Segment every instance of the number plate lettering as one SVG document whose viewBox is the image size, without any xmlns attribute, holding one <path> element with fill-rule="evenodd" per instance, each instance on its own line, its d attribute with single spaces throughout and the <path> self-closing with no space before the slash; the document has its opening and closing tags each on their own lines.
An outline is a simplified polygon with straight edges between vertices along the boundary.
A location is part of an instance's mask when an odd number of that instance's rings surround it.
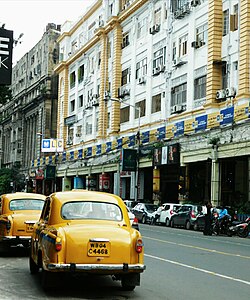
<svg viewBox="0 0 250 300">
<path fill-rule="evenodd" d="M 109 256 L 110 254 L 110 243 L 106 242 L 89 242 L 88 245 L 88 256 Z"/>
</svg>

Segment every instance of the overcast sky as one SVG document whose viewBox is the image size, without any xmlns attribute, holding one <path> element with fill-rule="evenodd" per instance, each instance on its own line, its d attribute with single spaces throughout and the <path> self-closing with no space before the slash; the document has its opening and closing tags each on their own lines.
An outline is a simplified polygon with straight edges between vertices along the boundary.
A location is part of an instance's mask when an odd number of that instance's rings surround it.
<svg viewBox="0 0 250 300">
<path fill-rule="evenodd" d="M 0 27 L 5 23 L 5 28 L 14 32 L 14 39 L 17 39 L 23 32 L 23 37 L 20 39 L 21 43 L 18 43 L 13 50 L 13 65 L 41 39 L 46 27 L 47 23 L 63 24 L 66 20 L 75 21 L 85 12 L 86 8 L 94 2 L 94 0 L 0 0 Z"/>
</svg>

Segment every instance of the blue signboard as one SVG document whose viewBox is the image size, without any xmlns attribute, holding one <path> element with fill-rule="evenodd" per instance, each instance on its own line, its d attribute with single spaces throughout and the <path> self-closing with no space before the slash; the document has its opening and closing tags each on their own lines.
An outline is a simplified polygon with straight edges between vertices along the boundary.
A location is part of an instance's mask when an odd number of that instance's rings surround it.
<svg viewBox="0 0 250 300">
<path fill-rule="evenodd" d="M 161 127 L 157 129 L 157 140 L 161 140 L 165 138 L 166 134 L 166 127 L 164 126 L 165 127 Z"/>
<path fill-rule="evenodd" d="M 229 107 L 221 110 L 220 113 L 221 114 L 220 125 L 232 124 L 231 123 L 233 122 L 234 114 L 234 107 L 232 106 L 233 107 Z"/>
<path fill-rule="evenodd" d="M 111 147 L 112 143 L 111 142 L 107 142 L 106 145 L 106 153 L 111 151 Z"/>
<path fill-rule="evenodd" d="M 66 161 L 66 152 L 63 152 L 62 156 L 62 160 L 63 162 Z"/>
<path fill-rule="evenodd" d="M 79 149 L 78 152 L 78 159 L 82 159 L 83 155 L 83 149 Z"/>
<path fill-rule="evenodd" d="M 180 122 L 175 123 L 175 129 L 174 136 L 177 137 L 184 134 L 184 121 L 180 121 Z"/>
<path fill-rule="evenodd" d="M 142 135 L 142 144 L 148 143 L 149 141 L 149 133 L 151 132 L 147 131 L 145 132 L 143 132 Z"/>
<path fill-rule="evenodd" d="M 100 144 L 96 146 L 96 155 L 100 155 L 101 153 L 101 144 Z"/>
<path fill-rule="evenodd" d="M 87 150 L 86 156 L 92 156 L 92 147 L 88 147 Z"/>
<path fill-rule="evenodd" d="M 123 139 L 122 138 L 118 138 L 120 139 L 117 139 L 117 149 L 121 149 L 122 147 L 122 143 Z"/>
<path fill-rule="evenodd" d="M 206 130 L 207 128 L 207 115 L 201 115 L 203 116 L 199 116 L 195 118 L 195 132 L 201 131 L 202 130 Z"/>
<path fill-rule="evenodd" d="M 131 135 L 133 136 L 129 136 L 129 141 L 128 146 L 131 147 L 135 145 L 135 135 Z"/>
<path fill-rule="evenodd" d="M 74 160 L 74 151 L 70 151 L 70 160 Z"/>
</svg>

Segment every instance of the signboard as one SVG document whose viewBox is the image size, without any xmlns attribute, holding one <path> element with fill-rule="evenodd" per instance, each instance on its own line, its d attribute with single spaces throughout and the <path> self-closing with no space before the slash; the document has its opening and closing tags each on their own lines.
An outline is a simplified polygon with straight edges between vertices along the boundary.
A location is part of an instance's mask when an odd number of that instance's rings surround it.
<svg viewBox="0 0 250 300">
<path fill-rule="evenodd" d="M 42 146 L 41 151 L 44 152 L 63 152 L 63 139 L 42 139 Z"/>
<path fill-rule="evenodd" d="M 0 85 L 11 85 L 12 65 L 12 59 L 13 39 L 13 31 L 8 30 L 1 28 L 0 29 Z"/>
<path fill-rule="evenodd" d="M 137 150 L 135 149 L 124 149 L 123 147 L 122 152 L 122 156 L 121 160 L 122 164 L 121 170 L 124 171 L 136 171 L 137 161 Z"/>
<path fill-rule="evenodd" d="M 55 179 L 56 173 L 56 166 L 52 166 L 48 165 L 47 167 L 46 165 L 45 174 L 45 179 Z"/>
</svg>

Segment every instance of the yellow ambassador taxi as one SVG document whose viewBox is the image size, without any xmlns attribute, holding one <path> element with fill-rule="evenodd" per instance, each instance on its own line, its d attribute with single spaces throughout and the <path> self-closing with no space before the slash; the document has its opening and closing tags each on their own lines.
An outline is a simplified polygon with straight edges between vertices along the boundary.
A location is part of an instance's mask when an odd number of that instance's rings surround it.
<svg viewBox="0 0 250 300">
<path fill-rule="evenodd" d="M 122 199 L 115 195 L 108 193 L 84 190 L 71 190 L 73 191 L 58 192 L 54 193 L 47 197 L 41 215 L 40 220 L 35 224 L 31 240 L 30 263 L 30 270 L 31 274 L 38 273 L 40 268 L 42 269 L 42 285 L 44 288 L 52 286 L 55 273 L 62 272 L 66 272 L 75 273 L 79 272 L 106 275 L 111 275 L 114 280 L 120 280 L 124 290 L 133 290 L 136 286 L 140 285 L 140 274 L 145 270 L 144 259 L 144 247 L 142 237 L 139 231 L 132 228 L 126 207 Z"/>
<path fill-rule="evenodd" d="M 28 247 L 30 243 L 30 240 L 33 229 L 33 225 L 37 222 L 40 216 L 41 212 L 46 196 L 40 194 L 20 192 L 5 194 L 1 195 L 0 202 L 0 246 L 5 252 L 10 246 L 22 244 L 23 246 Z"/>
</svg>

